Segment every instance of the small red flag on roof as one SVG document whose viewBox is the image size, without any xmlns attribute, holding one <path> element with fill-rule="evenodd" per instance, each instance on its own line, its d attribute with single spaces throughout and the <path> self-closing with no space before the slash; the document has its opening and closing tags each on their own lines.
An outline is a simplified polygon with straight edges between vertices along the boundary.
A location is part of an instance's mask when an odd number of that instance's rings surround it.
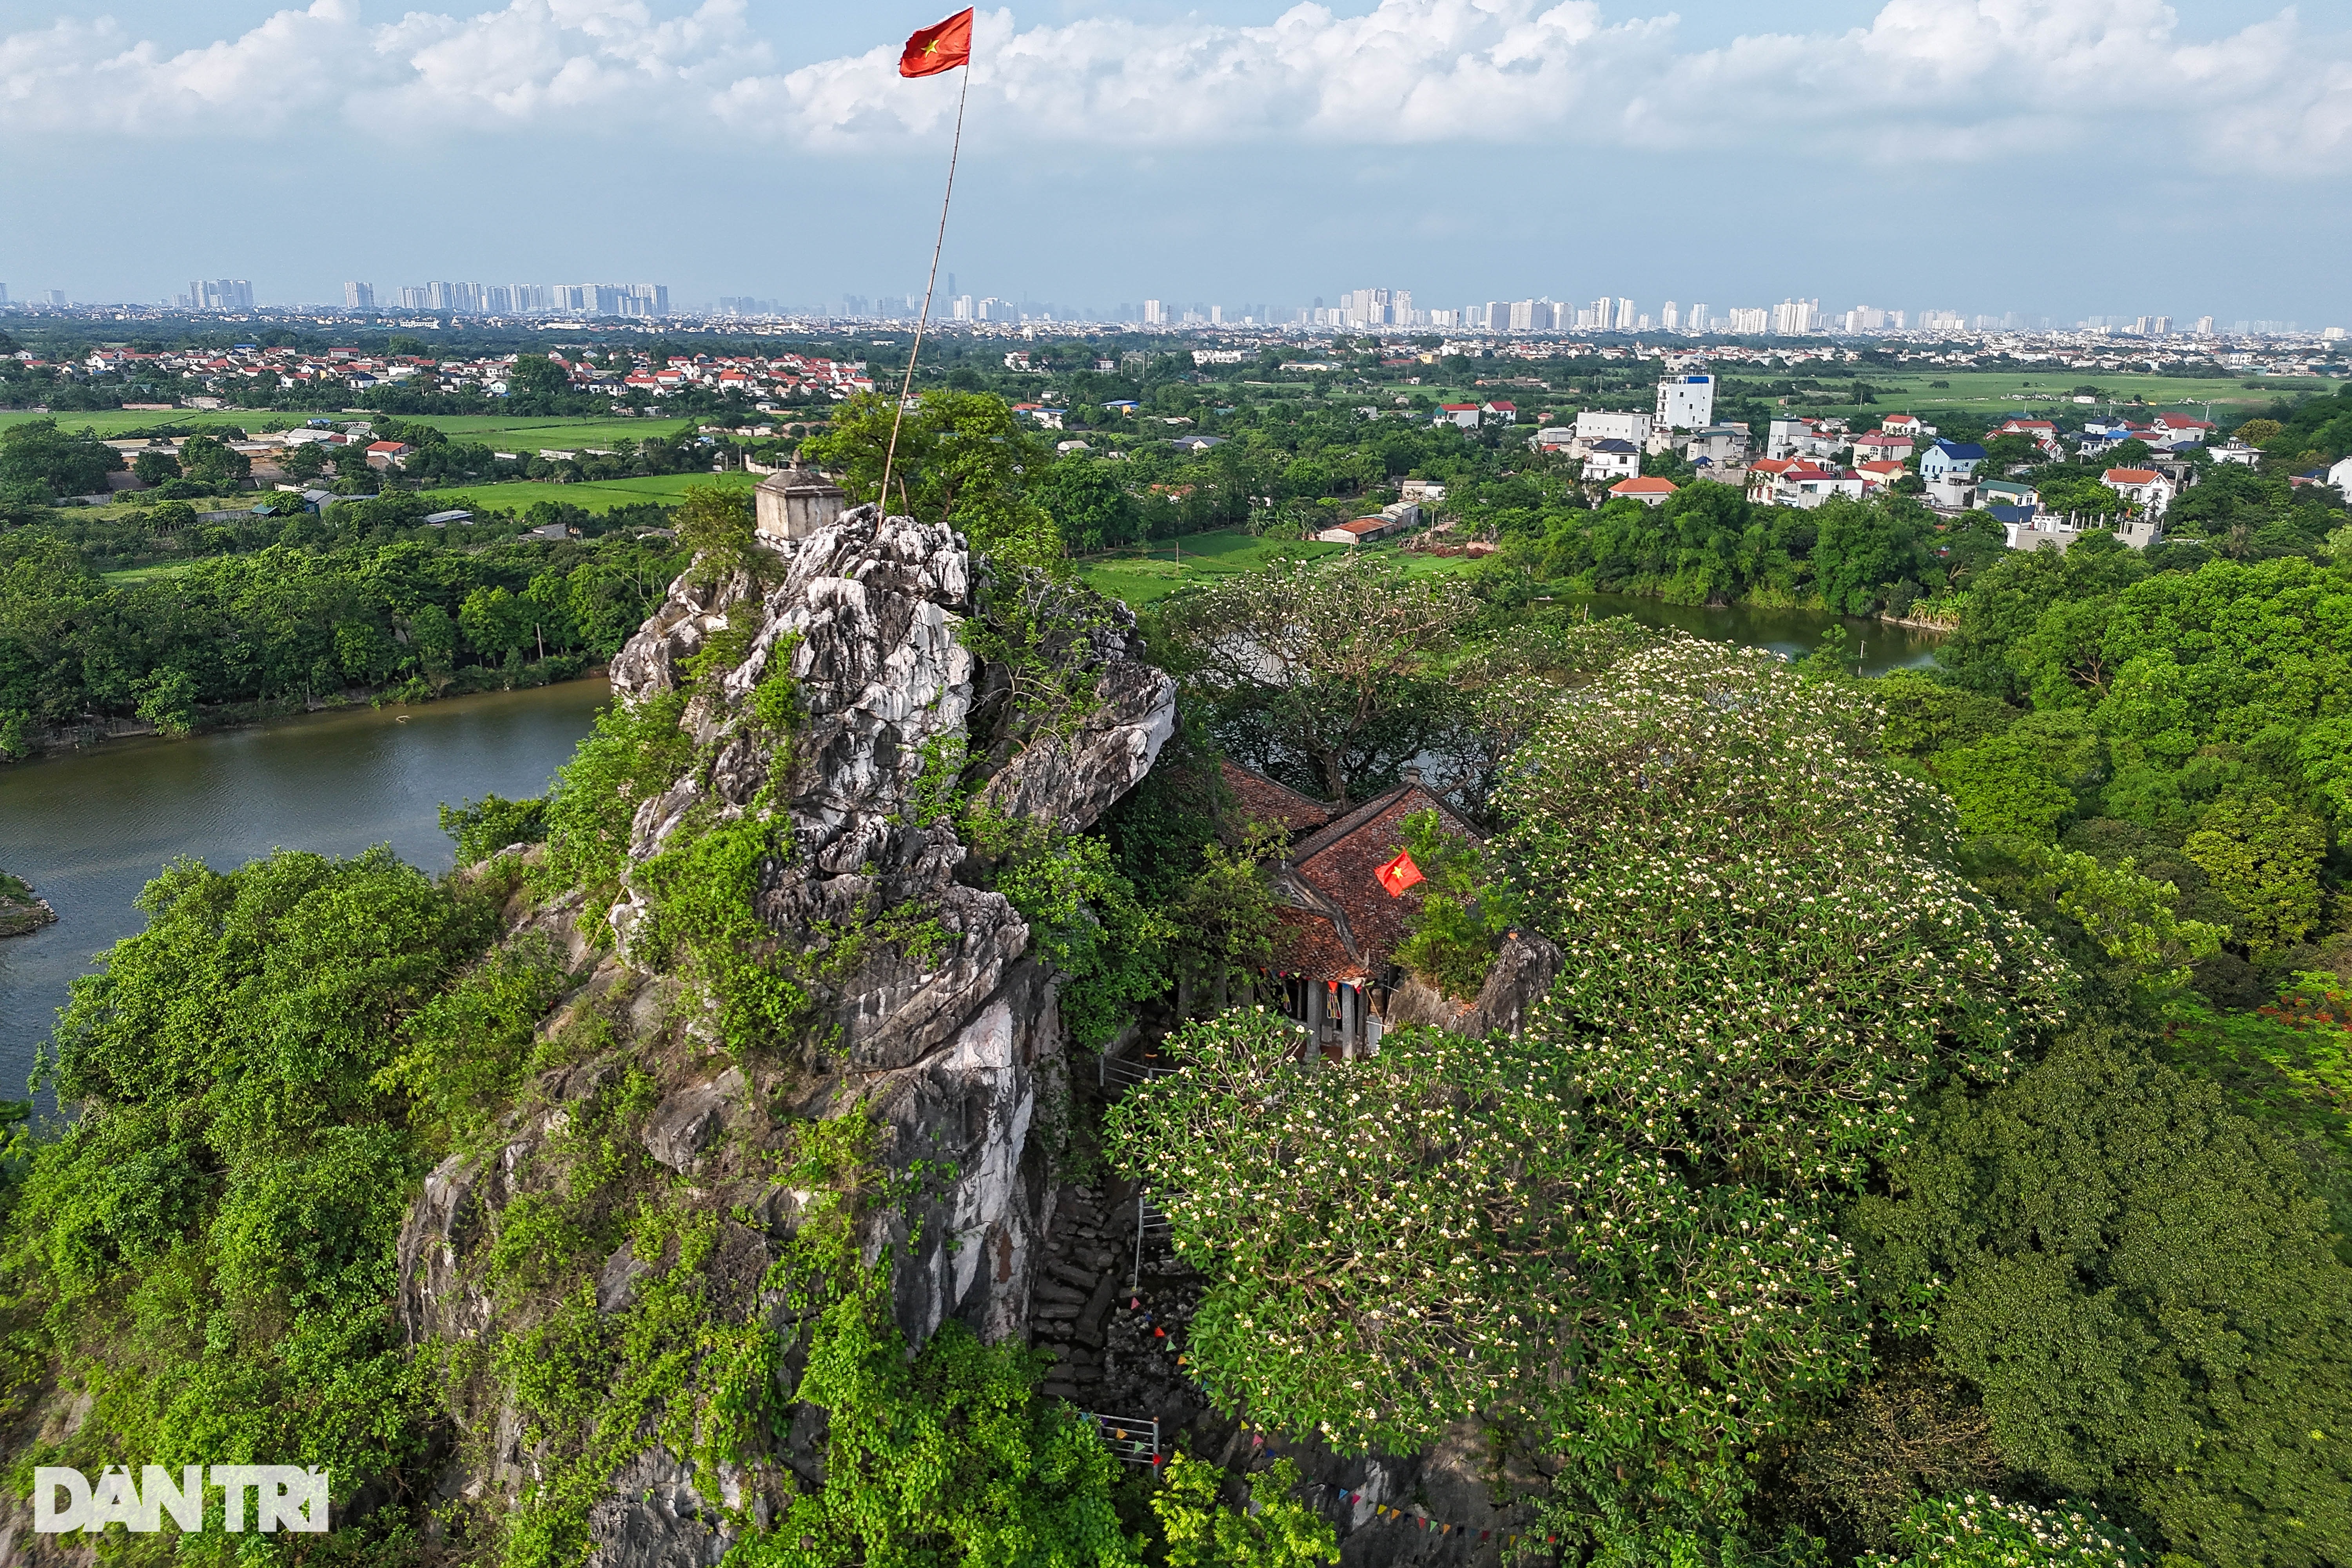
<svg viewBox="0 0 2352 1568">
<path fill-rule="evenodd" d="M 1391 897 L 1401 896 L 1406 889 L 1426 879 L 1408 852 L 1401 852 L 1394 859 L 1380 868 L 1376 873 L 1380 883 Z"/>
<path fill-rule="evenodd" d="M 899 74 L 906 78 L 918 78 L 941 73 L 967 64 L 971 57 L 974 9 L 968 8 L 934 26 L 916 31 L 907 41 L 899 66 Z"/>
</svg>

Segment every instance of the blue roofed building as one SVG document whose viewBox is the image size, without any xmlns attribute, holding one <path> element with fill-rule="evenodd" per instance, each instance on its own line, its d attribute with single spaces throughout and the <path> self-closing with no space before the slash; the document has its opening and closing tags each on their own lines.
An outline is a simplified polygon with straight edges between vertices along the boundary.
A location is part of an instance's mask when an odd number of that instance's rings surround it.
<svg viewBox="0 0 2352 1568">
<path fill-rule="evenodd" d="M 1985 447 L 1976 444 L 1937 439 L 1922 453 L 1918 470 L 1922 479 L 1932 484 L 1938 480 L 1971 479 L 1986 456 Z"/>
</svg>

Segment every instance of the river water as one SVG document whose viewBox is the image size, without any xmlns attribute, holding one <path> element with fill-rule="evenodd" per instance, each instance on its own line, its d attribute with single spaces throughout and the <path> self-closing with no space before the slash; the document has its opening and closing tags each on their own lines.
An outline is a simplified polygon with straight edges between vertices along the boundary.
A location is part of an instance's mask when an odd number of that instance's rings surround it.
<svg viewBox="0 0 2352 1568">
<path fill-rule="evenodd" d="M 1896 669 L 1928 666 L 1945 633 L 1873 620 L 1833 616 L 1819 611 L 1759 609 L 1743 605 L 1721 606 L 1677 605 L 1625 595 L 1590 594 L 1566 596 L 1559 603 L 1589 606 L 1593 619 L 1622 616 L 1645 626 L 1683 630 L 1696 637 L 1767 648 L 1794 658 L 1815 650 L 1832 624 L 1843 623 L 1863 675 L 1876 676 Z"/>
<path fill-rule="evenodd" d="M 0 941 L 0 1097 L 22 1097 L 37 1045 L 47 1037 L 72 978 L 87 970 L 90 958 L 145 923 L 131 901 L 165 862 L 184 855 L 227 870 L 283 847 L 346 856 L 387 842 L 406 861 L 437 872 L 453 863 L 454 845 L 437 826 L 437 807 L 493 793 L 511 798 L 539 795 L 586 731 L 610 689 L 602 679 L 406 707 L 323 713 L 174 741 L 131 739 L 0 768 L 0 867 L 31 882 L 62 917 L 35 934 Z"/>
</svg>

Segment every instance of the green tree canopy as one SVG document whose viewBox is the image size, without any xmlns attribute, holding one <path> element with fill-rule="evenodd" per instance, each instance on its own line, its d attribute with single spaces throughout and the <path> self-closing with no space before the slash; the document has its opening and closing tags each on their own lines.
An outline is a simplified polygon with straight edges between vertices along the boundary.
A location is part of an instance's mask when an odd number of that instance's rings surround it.
<svg viewBox="0 0 2352 1568">
<path fill-rule="evenodd" d="M 2300 1160 L 2223 1106 L 2218 1091 L 2152 1063 L 2129 1039 L 2090 1026 L 2074 1031 L 2028 1073 L 1981 1099 L 1946 1089 L 1912 1145 L 1891 1161 L 1889 1194 L 1863 1200 L 1857 1215 L 1876 1289 L 1885 1297 L 1925 1300 L 1942 1282 L 1933 1333 L 1938 1363 L 1979 1388 L 1995 1439 L 2009 1465 L 2045 1488 L 2104 1500 L 2147 1536 L 2221 1568 L 2332 1563 L 2352 1531 L 2352 1466 L 2341 1436 L 2352 1427 L 2352 1274 L 2333 1254 L 2324 1209 L 2310 1196 Z"/>
<path fill-rule="evenodd" d="M 968 535 L 974 548 L 1015 563 L 1053 568 L 1063 560 L 1051 517 L 1031 490 L 1052 459 L 1043 443 L 1016 419 L 1008 403 L 994 395 L 939 391 L 923 394 L 919 405 L 898 420 L 892 400 L 877 394 L 863 394 L 840 407 L 826 428 L 803 444 L 807 458 L 838 474 L 847 493 L 859 501 L 877 499 L 887 461 L 894 494 L 886 500 L 887 510 L 955 528 Z M 895 456 L 891 453 L 894 420 L 898 426 Z"/>
</svg>

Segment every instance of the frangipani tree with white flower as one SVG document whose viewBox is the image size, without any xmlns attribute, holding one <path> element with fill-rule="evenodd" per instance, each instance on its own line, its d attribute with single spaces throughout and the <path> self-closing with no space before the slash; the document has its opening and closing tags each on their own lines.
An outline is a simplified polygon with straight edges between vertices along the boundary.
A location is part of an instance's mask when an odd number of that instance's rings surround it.
<svg viewBox="0 0 2352 1568">
<path fill-rule="evenodd" d="M 1525 917 L 1567 953 L 1561 979 L 1523 1037 L 1483 1039 L 1403 1030 L 1367 1061 L 1304 1066 L 1284 1019 L 1250 1010 L 1191 1026 L 1171 1043 L 1185 1068 L 1131 1094 L 1115 1114 L 1116 1152 L 1172 1217 L 1177 1243 L 1214 1281 L 1193 1324 L 1189 1361 L 1212 1396 L 1271 1429 L 1352 1449 L 1419 1449 L 1455 1422 L 1478 1421 L 1554 1477 L 1543 1504 L 1554 1527 L 1600 1542 L 1736 1522 L 1749 1457 L 1800 1398 L 1832 1392 L 1868 1365 L 1870 1319 L 1832 1214 L 1878 1156 L 1904 1142 L 1914 1093 L 1944 1075 L 2002 1076 L 2033 1028 L 2058 1017 L 2063 970 L 2033 931 L 1977 895 L 1950 866 L 1950 808 L 1879 759 L 1874 710 L 1849 686 L 1802 680 L 1775 660 L 1680 638 L 1635 655 L 1559 703 L 1512 764 L 1499 847 Z"/>
</svg>

